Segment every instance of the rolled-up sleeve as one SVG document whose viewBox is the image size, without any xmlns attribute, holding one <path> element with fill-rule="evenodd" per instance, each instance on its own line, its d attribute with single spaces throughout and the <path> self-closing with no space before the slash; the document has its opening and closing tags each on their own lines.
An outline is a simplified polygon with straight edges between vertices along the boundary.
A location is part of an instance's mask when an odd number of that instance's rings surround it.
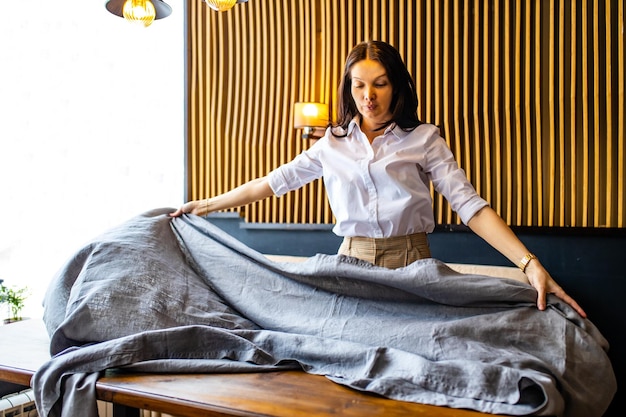
<svg viewBox="0 0 626 417">
<path fill-rule="evenodd" d="M 451 151 L 443 139 L 437 135 L 432 146 L 433 151 L 429 153 L 427 167 L 426 171 L 430 177 L 436 191 L 444 196 L 449 203 L 451 207 L 459 216 L 466 225 L 476 213 L 484 207 L 489 205 L 488 202 L 478 195 L 474 187 L 468 180 L 464 171 L 458 165 Z"/>
<path fill-rule="evenodd" d="M 271 188 L 275 195 L 279 197 L 289 192 L 300 188 L 308 183 L 321 177 L 323 173 L 323 169 L 321 164 L 315 156 L 316 154 L 312 148 L 303 152 L 290 162 L 283 165 L 272 171 L 268 175 L 268 181 Z"/>
</svg>

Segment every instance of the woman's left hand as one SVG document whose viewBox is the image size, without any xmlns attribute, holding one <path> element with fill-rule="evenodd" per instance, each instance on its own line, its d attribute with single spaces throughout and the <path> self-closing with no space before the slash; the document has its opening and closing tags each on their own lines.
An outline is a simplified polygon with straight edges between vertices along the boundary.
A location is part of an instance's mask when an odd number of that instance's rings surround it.
<svg viewBox="0 0 626 417">
<path fill-rule="evenodd" d="M 563 300 L 578 312 L 582 317 L 586 318 L 587 316 L 585 312 L 572 297 L 569 296 L 554 280 L 537 259 L 533 259 L 527 266 L 525 271 L 530 283 L 538 292 L 537 306 L 539 310 L 545 310 L 546 306 L 546 294 L 553 294 Z"/>
</svg>

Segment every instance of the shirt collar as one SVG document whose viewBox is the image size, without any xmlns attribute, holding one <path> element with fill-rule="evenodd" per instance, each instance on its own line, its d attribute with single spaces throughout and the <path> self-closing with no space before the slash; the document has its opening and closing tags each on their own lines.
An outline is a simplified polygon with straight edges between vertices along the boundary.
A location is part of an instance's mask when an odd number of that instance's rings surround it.
<svg viewBox="0 0 626 417">
<path fill-rule="evenodd" d="M 392 125 L 390 125 L 388 129 L 392 132 L 394 136 L 400 140 L 404 138 L 409 135 L 410 131 L 406 131 L 399 127 L 396 123 L 392 123 Z"/>
<path fill-rule="evenodd" d="M 347 130 L 347 134 L 350 135 L 351 135 L 355 128 L 355 127 L 359 126 L 359 116 L 355 116 L 349 124 Z M 359 129 L 360 131 L 360 126 Z"/>
<path fill-rule="evenodd" d="M 406 137 L 410 132 L 405 131 L 402 129 L 394 122 L 389 125 L 384 131 L 383 135 L 388 135 L 386 134 L 391 133 L 398 139 L 402 139 Z M 352 134 L 354 128 L 359 126 L 360 116 L 356 115 L 349 124 L 347 130 L 348 135 Z M 360 126 L 359 129 L 360 131 Z"/>
</svg>

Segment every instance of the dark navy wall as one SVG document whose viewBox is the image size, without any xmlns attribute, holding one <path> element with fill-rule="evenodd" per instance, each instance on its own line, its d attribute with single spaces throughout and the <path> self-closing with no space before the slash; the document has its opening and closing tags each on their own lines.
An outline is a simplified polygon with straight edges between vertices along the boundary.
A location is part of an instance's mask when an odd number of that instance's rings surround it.
<svg viewBox="0 0 626 417">
<path fill-rule="evenodd" d="M 626 406 L 623 386 L 626 382 L 626 268 L 626 229 L 565 229 L 543 228 L 518 228 L 514 231 L 530 250 L 535 253 L 561 286 L 582 305 L 591 319 L 611 344 L 609 354 L 618 379 L 618 393 L 605 417 L 622 416 Z M 335 254 L 342 240 L 334 235 L 329 225 L 252 224 L 244 222 L 236 213 L 217 213 L 209 216 L 208 220 L 260 253 L 302 256 L 310 256 L 320 253 Z M 511 266 L 510 262 L 464 226 L 438 227 L 429 237 L 433 257 L 448 262 Z"/>
</svg>

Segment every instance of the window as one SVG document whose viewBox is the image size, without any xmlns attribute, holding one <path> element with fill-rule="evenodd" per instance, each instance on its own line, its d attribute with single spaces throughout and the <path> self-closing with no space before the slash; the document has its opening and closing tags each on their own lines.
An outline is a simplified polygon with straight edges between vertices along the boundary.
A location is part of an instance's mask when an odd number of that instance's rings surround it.
<svg viewBox="0 0 626 417">
<path fill-rule="evenodd" d="M 63 5 L 45 0 L 7 1 L 0 16 L 0 147 L 0 277 L 8 285 L 28 285 L 31 290 L 24 316 L 41 316 L 41 300 L 51 278 L 70 256 L 88 240 L 133 216 L 157 207 L 176 207 L 182 203 L 184 190 L 184 10 L 180 4 L 167 19 L 156 21 L 149 28 L 137 27 L 107 12 L 102 1 L 66 0 Z"/>
</svg>

